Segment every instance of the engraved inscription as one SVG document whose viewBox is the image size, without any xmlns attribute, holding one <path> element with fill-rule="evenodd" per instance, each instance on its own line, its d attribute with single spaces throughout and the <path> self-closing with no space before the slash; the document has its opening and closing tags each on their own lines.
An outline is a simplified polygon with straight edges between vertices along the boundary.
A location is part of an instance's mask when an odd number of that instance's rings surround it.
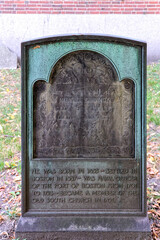
<svg viewBox="0 0 160 240">
<path fill-rule="evenodd" d="M 134 157 L 134 121 L 134 83 L 130 80 L 124 80 L 119 83 L 117 74 L 113 66 L 107 58 L 97 53 L 89 51 L 78 51 L 69 54 L 58 61 L 51 74 L 50 82 L 38 81 L 34 84 L 33 97 L 33 156 L 36 158 L 42 157 L 81 158 L 85 157 L 89 158 L 120 157 Z"/>
<path fill-rule="evenodd" d="M 59 209 L 98 209 L 108 210 L 111 209 L 133 209 L 138 211 L 140 208 L 139 168 L 138 169 L 136 161 L 128 161 L 127 159 L 115 164 L 111 159 L 108 163 L 103 163 L 99 164 L 99 162 L 91 163 L 85 167 L 82 160 L 78 167 L 76 163 L 71 162 L 66 166 L 63 167 L 63 163 L 50 163 L 49 166 L 41 167 L 39 169 L 35 168 L 32 169 L 30 178 L 30 209 L 38 209 L 38 207 L 45 210 L 48 209 L 52 210 Z M 40 173 L 35 175 L 31 174 L 36 171 Z"/>
</svg>

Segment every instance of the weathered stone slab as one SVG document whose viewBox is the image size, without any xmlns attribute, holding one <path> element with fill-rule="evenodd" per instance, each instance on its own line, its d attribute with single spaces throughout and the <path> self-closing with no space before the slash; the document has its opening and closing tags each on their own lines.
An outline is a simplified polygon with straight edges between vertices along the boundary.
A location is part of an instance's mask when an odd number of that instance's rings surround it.
<svg viewBox="0 0 160 240">
<path fill-rule="evenodd" d="M 20 240 L 52 240 L 87 240 L 112 240 L 110 239 L 119 240 L 151 240 L 151 234 L 147 232 L 116 232 L 102 232 L 104 231 L 96 232 L 98 231 L 91 232 L 87 231 L 79 232 L 66 232 L 62 231 L 64 232 L 56 232 L 50 233 L 52 232 L 42 233 L 43 232 L 35 233 L 21 233 L 18 235 L 19 239 Z"/>
<path fill-rule="evenodd" d="M 61 59 L 54 68 L 50 78 L 50 84 L 43 81 L 37 81 L 34 85 L 34 123 L 33 127 L 34 131 L 34 157 L 75 158 L 85 158 L 130 157 L 134 157 L 134 126 L 135 122 L 134 113 L 134 82 L 127 79 L 121 82 L 118 81 L 118 76 L 112 64 L 102 55 L 88 51 L 80 51 L 71 53 Z"/>
<path fill-rule="evenodd" d="M 14 53 L 10 50 L 3 44 L 0 41 L 0 69 L 16 69 L 17 67 L 17 57 L 15 53 Z"/>
<path fill-rule="evenodd" d="M 22 112 L 23 118 L 22 125 L 23 129 L 22 146 L 23 199 L 22 216 L 19 222 L 16 233 L 16 238 L 41 239 L 69 239 L 73 240 L 108 239 L 151 239 L 146 207 L 146 178 L 145 174 L 146 162 L 145 117 L 146 65 L 145 58 L 146 44 L 137 41 L 101 36 L 68 36 L 31 41 L 22 44 L 22 89 L 23 95 Z"/>
<path fill-rule="evenodd" d="M 117 240 L 151 240 L 151 235 L 148 231 L 148 218 L 134 217 L 128 219 L 128 217 L 119 218 L 115 217 L 109 218 L 103 218 L 103 217 L 99 219 L 95 218 L 86 218 L 84 220 L 77 218 L 66 217 L 68 218 L 61 217 L 51 218 L 53 217 L 40 218 L 42 217 L 35 218 L 31 218 L 23 218 L 20 223 L 17 229 L 17 233 L 20 240 L 26 239 L 27 240 L 42 239 L 47 240 L 51 239 L 60 240 L 64 239 L 67 240 L 91 240 L 91 239 L 95 240 L 99 239 L 104 240 L 108 240 L 112 239 Z"/>
</svg>

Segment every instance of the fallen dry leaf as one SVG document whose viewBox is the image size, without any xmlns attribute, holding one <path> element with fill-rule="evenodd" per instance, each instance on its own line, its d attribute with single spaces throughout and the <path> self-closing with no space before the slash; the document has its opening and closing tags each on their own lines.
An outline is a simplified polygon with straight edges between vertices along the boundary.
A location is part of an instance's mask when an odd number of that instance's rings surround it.
<svg viewBox="0 0 160 240">
<path fill-rule="evenodd" d="M 158 174 L 159 171 L 157 169 L 153 168 L 147 168 L 148 171 L 150 175 L 154 175 Z"/>
<path fill-rule="evenodd" d="M 5 232 L 1 232 L 0 235 L 0 236 L 4 237 L 1 239 L 5 239 L 8 238 L 8 233 L 4 231 Z"/>
<path fill-rule="evenodd" d="M 158 238 L 158 234 L 156 232 L 154 228 L 152 230 L 155 237 Z"/>
<path fill-rule="evenodd" d="M 4 219 L 4 218 L 1 214 L 0 216 L 0 221 L 1 223 Z"/>
<path fill-rule="evenodd" d="M 21 181 L 21 176 L 16 176 L 18 177 L 15 177 L 14 181 L 17 181 L 15 182 L 20 181 Z"/>
</svg>

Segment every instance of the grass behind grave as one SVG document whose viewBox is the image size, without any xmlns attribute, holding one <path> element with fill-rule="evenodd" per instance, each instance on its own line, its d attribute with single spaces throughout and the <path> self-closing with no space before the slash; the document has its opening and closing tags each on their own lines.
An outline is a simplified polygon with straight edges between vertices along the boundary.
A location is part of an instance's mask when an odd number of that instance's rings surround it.
<svg viewBox="0 0 160 240">
<path fill-rule="evenodd" d="M 148 65 L 147 72 L 148 77 L 147 80 L 147 85 L 148 83 L 147 90 L 147 122 L 149 123 L 151 122 L 157 125 L 160 125 L 160 62 L 157 64 Z"/>
<path fill-rule="evenodd" d="M 1 171 L 4 167 L 9 168 L 13 168 L 17 167 L 20 171 L 20 138 L 21 129 L 20 120 L 20 69 L 15 70 L 0 70 L 0 169 Z M 148 79 L 147 84 L 148 84 L 147 97 L 147 120 L 148 124 L 151 122 L 157 125 L 160 125 L 160 105 L 159 101 L 160 97 L 160 63 L 156 64 L 148 65 L 147 71 L 148 75 Z"/>
<path fill-rule="evenodd" d="M 16 69 L 18 70 L 0 70 L 0 169 L 1 171 L 4 167 L 8 168 L 12 168 L 16 167 L 20 168 L 19 158 L 20 154 L 20 135 L 21 131 L 20 118 L 20 69 Z"/>
</svg>

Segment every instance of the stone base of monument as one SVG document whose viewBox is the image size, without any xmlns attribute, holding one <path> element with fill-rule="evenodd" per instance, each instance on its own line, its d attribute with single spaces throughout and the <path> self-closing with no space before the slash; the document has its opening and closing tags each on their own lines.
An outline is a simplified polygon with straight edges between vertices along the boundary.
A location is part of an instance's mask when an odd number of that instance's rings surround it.
<svg viewBox="0 0 160 240">
<path fill-rule="evenodd" d="M 145 217 L 121 217 L 96 218 L 98 217 L 92 218 L 86 217 L 82 218 L 66 217 L 30 217 L 21 217 L 18 225 L 16 231 L 16 237 L 20 240 L 66 240 L 150 240 L 151 238 L 150 228 L 148 219 Z"/>
</svg>

